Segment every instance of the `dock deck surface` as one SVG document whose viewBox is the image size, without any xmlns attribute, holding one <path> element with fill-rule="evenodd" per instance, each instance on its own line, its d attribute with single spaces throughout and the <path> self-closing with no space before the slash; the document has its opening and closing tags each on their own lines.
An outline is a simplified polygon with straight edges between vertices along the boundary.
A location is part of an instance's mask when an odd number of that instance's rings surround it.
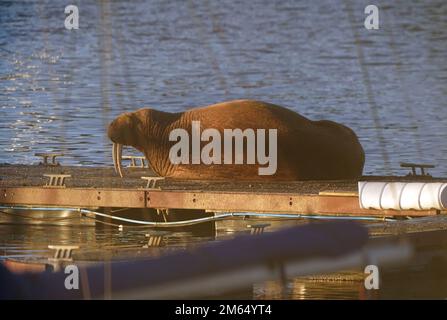
<svg viewBox="0 0 447 320">
<path fill-rule="evenodd" d="M 0 203 L 14 205 L 37 205 L 83 207 L 169 208 L 178 209 L 201 209 L 234 212 L 257 212 L 348 215 L 391 216 L 401 215 L 410 216 L 425 216 L 440 213 L 435 210 L 417 211 L 373 210 L 361 209 L 358 203 L 357 180 L 323 181 L 294 181 L 266 183 L 253 181 L 214 181 L 165 179 L 157 183 L 157 189 L 146 189 L 147 181 L 140 178 L 144 176 L 154 176 L 150 169 L 138 168 L 125 168 L 125 177 L 121 178 L 115 173 L 113 167 L 46 166 L 42 165 L 0 165 Z M 72 176 L 65 181 L 65 187 L 45 187 L 49 178 L 44 174 L 63 174 Z M 415 177 L 397 176 L 380 177 L 376 176 L 364 176 L 362 180 L 396 181 L 415 180 Z M 443 178 L 417 177 L 418 181 L 447 181 Z"/>
<path fill-rule="evenodd" d="M 156 176 L 149 168 L 135 168 L 133 169 L 125 168 L 124 174 L 124 178 L 120 178 L 114 171 L 113 167 L 92 167 L 70 166 L 14 165 L 0 165 L 0 187 L 35 187 L 44 186 L 47 181 L 43 174 L 66 174 L 72 177 L 66 180 L 66 188 L 95 188 L 138 189 L 146 186 L 146 182 L 140 178 L 143 176 Z M 279 193 L 290 192 L 304 194 L 317 194 L 321 191 L 329 190 L 336 191 L 357 191 L 357 181 L 351 180 L 329 181 L 321 181 L 271 182 L 241 181 L 237 182 L 231 181 L 189 180 L 167 179 L 156 183 L 164 190 L 197 190 L 220 191 L 249 192 L 270 192 Z"/>
</svg>

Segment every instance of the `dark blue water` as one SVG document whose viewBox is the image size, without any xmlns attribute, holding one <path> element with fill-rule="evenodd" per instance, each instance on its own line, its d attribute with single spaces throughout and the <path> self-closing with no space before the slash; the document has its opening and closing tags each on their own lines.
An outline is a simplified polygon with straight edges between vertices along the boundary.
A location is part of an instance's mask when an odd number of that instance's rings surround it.
<svg viewBox="0 0 447 320">
<path fill-rule="evenodd" d="M 1 1 L 0 8 L 0 162 L 34 163 L 34 152 L 58 150 L 67 153 L 64 163 L 88 165 L 110 163 L 110 144 L 104 133 L 107 125 L 119 113 L 147 106 L 168 111 L 180 111 L 191 107 L 239 98 L 260 99 L 289 107 L 312 119 L 330 119 L 344 123 L 356 131 L 366 151 L 367 157 L 365 174 L 405 173 L 399 169 L 399 161 L 419 161 L 438 164 L 435 175 L 447 175 L 447 135 L 445 111 L 447 106 L 447 3 L 442 0 L 409 2 L 405 1 L 375 1 L 380 10 L 380 30 L 367 31 L 363 26 L 364 9 L 368 1 L 247 1 L 131 1 L 72 1 L 80 9 L 80 29 L 68 31 L 64 27 L 66 1 Z"/>
</svg>

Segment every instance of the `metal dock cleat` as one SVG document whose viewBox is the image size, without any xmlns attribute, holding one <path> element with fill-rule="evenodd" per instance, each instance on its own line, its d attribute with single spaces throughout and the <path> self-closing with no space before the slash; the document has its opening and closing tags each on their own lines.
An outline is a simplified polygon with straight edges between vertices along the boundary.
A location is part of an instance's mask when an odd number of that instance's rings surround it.
<svg viewBox="0 0 447 320">
<path fill-rule="evenodd" d="M 145 235 L 148 237 L 148 241 L 147 245 L 144 245 L 143 248 L 155 247 L 159 247 L 162 246 L 164 237 L 165 236 L 169 234 L 171 234 L 171 232 L 167 231 L 155 231 Z"/>
<path fill-rule="evenodd" d="M 251 235 L 258 235 L 263 233 L 265 228 L 271 226 L 271 224 L 266 223 L 264 224 L 251 224 L 247 225 L 247 228 L 251 228 Z"/>
<path fill-rule="evenodd" d="M 145 189 L 159 189 L 161 188 L 156 188 L 156 183 L 161 180 L 163 180 L 166 178 L 162 177 L 148 177 L 144 176 L 140 178 L 147 181 L 147 185 L 146 185 Z"/>
<path fill-rule="evenodd" d="M 148 166 L 146 163 L 146 158 L 143 156 L 122 156 L 122 159 L 125 160 L 130 160 L 130 164 L 129 164 L 128 168 L 148 168 Z M 137 160 L 139 160 L 139 164 L 137 166 Z"/>
<path fill-rule="evenodd" d="M 60 164 L 60 163 L 56 161 L 56 157 L 60 156 L 64 156 L 64 154 L 62 153 L 35 153 L 35 156 L 42 157 L 43 161 L 39 163 L 40 165 L 51 166 L 59 166 Z M 48 158 L 51 158 L 51 162 L 48 162 Z"/>
<path fill-rule="evenodd" d="M 45 187 L 52 188 L 64 188 L 66 187 L 65 183 L 65 179 L 67 178 L 71 178 L 71 175 L 63 174 L 44 174 L 44 176 L 50 178 L 48 182 L 45 185 Z"/>
<path fill-rule="evenodd" d="M 425 172 L 425 169 L 431 168 L 435 168 L 435 165 L 427 164 L 422 164 L 410 163 L 402 162 L 401 164 L 400 162 L 400 167 L 405 168 L 411 168 L 411 172 L 406 176 L 418 176 L 431 177 L 431 175 L 429 173 Z M 417 174 L 416 169 L 417 168 L 419 168 L 421 173 L 419 174 Z"/>
<path fill-rule="evenodd" d="M 73 250 L 75 250 L 79 249 L 79 246 L 61 245 L 48 245 L 49 250 L 50 249 L 55 250 L 54 256 L 48 260 L 52 261 L 56 261 L 54 262 L 65 261 L 73 261 L 72 254 Z"/>
</svg>

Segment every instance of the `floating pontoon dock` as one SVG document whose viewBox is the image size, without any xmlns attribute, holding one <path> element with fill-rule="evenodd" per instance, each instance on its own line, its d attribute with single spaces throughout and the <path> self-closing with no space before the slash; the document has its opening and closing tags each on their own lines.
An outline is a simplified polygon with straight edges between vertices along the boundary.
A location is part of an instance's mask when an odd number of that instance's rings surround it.
<svg viewBox="0 0 447 320">
<path fill-rule="evenodd" d="M 254 212 L 310 214 L 321 215 L 386 216 L 430 216 L 446 212 L 435 210 L 373 210 L 360 208 L 357 189 L 357 181 L 311 181 L 272 183 L 205 181 L 184 181 L 168 179 L 153 181 L 149 178 L 141 178 L 155 176 L 146 168 L 125 168 L 125 177 L 121 178 L 116 175 L 112 167 L 92 167 L 41 165 L 5 165 L 0 165 L 0 201 L 1 205 L 22 206 L 46 206 L 88 208 L 145 208 L 168 209 L 199 209 L 217 212 Z M 416 177 L 390 177 L 366 176 L 361 180 L 400 181 L 410 180 L 414 182 Z M 447 181 L 444 179 L 419 176 L 417 181 Z"/>
</svg>

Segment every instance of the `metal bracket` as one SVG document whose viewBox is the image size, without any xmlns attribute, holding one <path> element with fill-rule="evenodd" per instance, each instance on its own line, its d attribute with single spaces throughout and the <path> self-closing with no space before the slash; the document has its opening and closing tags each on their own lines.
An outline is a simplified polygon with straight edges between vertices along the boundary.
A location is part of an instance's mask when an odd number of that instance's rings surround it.
<svg viewBox="0 0 447 320">
<path fill-rule="evenodd" d="M 156 188 L 156 185 L 157 181 L 163 180 L 166 178 L 162 177 L 141 177 L 141 179 L 146 180 L 148 180 L 147 181 L 146 189 L 159 189 L 161 188 Z"/>
<path fill-rule="evenodd" d="M 59 166 L 60 164 L 60 163 L 56 161 L 56 157 L 60 156 L 64 156 L 64 154 L 62 153 L 35 153 L 35 156 L 42 157 L 43 161 L 43 162 L 38 163 L 41 165 L 52 166 Z M 48 158 L 51 158 L 51 162 L 48 162 Z"/>
<path fill-rule="evenodd" d="M 431 168 L 435 168 L 435 165 L 428 164 L 424 164 L 408 163 L 402 162 L 404 163 L 400 163 L 400 167 L 405 168 L 411 168 L 411 172 L 406 176 L 426 176 L 424 177 L 430 176 L 431 178 L 431 175 L 429 173 L 425 172 L 425 169 Z M 420 168 L 421 173 L 417 175 L 416 168 Z"/>
<path fill-rule="evenodd" d="M 50 261 L 73 261 L 72 254 L 73 250 L 75 250 L 79 249 L 79 246 L 61 245 L 48 245 L 49 250 L 50 249 L 55 250 L 55 252 L 53 258 L 49 258 Z"/>
<path fill-rule="evenodd" d="M 123 156 L 122 159 L 125 160 L 130 160 L 130 164 L 129 164 L 128 168 L 148 168 L 148 165 L 146 165 L 146 157 L 142 156 Z M 140 164 L 138 166 L 137 164 L 137 160 L 139 160 Z"/>
<path fill-rule="evenodd" d="M 167 218 L 169 213 L 168 209 L 156 209 L 157 215 L 160 215 L 161 214 L 163 218 L 164 222 L 168 222 L 168 218 Z"/>
<path fill-rule="evenodd" d="M 54 188 L 60 187 L 64 188 L 66 187 L 65 183 L 65 179 L 67 178 L 71 178 L 71 175 L 61 174 L 44 174 L 45 177 L 49 177 L 50 178 L 48 182 L 45 185 L 45 187 Z"/>
<path fill-rule="evenodd" d="M 271 226 L 272 225 L 267 223 L 265 224 L 253 224 L 247 225 L 247 228 L 251 228 L 251 230 L 250 234 L 253 235 L 258 235 L 264 233 L 264 229 L 267 227 Z"/>
<path fill-rule="evenodd" d="M 155 231 L 153 232 L 145 235 L 149 238 L 147 245 L 143 246 L 143 248 L 155 247 L 159 247 L 162 246 L 164 237 L 165 236 L 171 233 L 172 232 L 166 231 Z"/>
</svg>

